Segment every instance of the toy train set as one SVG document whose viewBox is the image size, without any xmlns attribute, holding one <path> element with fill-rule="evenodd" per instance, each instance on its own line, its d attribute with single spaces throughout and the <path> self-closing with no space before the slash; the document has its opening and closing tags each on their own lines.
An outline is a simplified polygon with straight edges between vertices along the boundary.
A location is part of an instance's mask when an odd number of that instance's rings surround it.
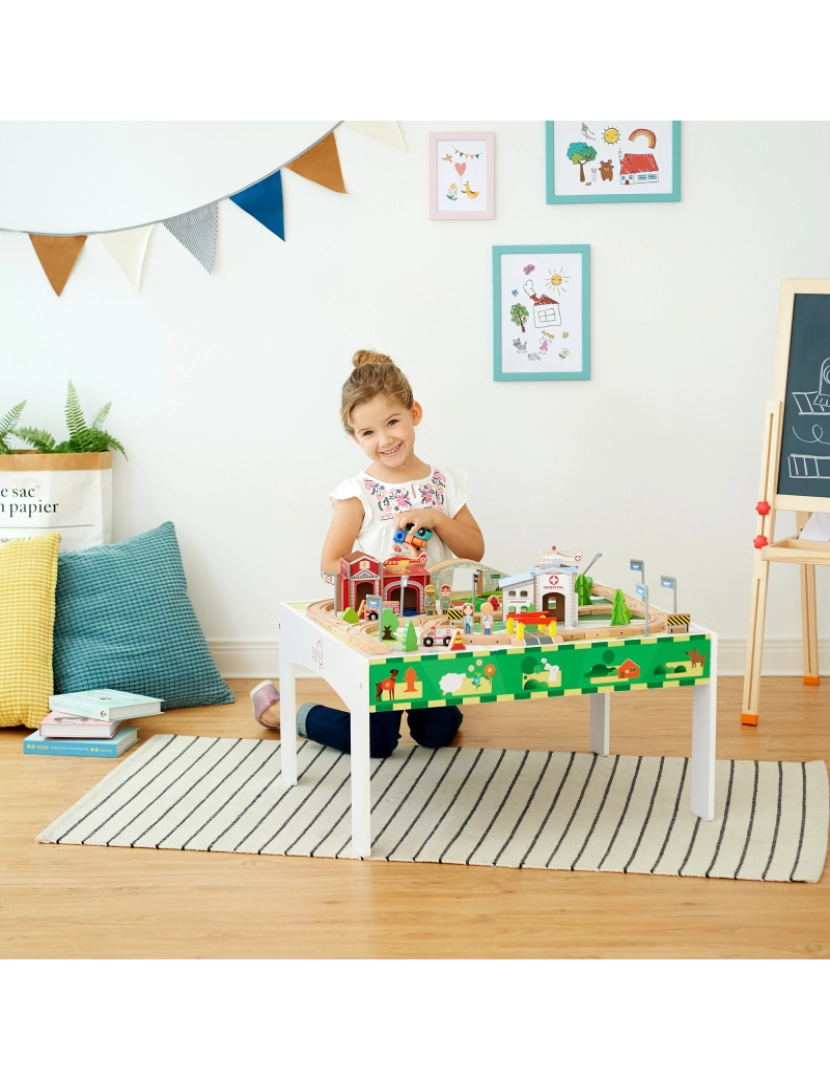
<svg viewBox="0 0 830 1080">
<path fill-rule="evenodd" d="M 523 646 L 618 637 L 689 633 L 691 617 L 686 613 L 669 612 L 649 605 L 642 561 L 632 560 L 631 568 L 642 572 L 636 597 L 594 582 L 587 573 L 601 555 L 597 554 L 583 571 L 581 552 L 569 557 L 553 548 L 524 573 L 507 576 L 492 568 L 471 560 L 451 559 L 427 567 L 424 548 L 432 533 L 410 526 L 395 533 L 395 544 L 408 547 L 383 563 L 359 550 L 340 560 L 340 573 L 324 577 L 334 588 L 334 599 L 310 603 L 307 615 L 360 650 L 372 654 L 440 649 L 457 651 L 472 647 L 503 645 Z M 472 570 L 473 592 L 453 594 L 451 582 L 455 570 Z M 676 603 L 676 579 L 663 577 L 660 583 L 672 587 Z"/>
</svg>

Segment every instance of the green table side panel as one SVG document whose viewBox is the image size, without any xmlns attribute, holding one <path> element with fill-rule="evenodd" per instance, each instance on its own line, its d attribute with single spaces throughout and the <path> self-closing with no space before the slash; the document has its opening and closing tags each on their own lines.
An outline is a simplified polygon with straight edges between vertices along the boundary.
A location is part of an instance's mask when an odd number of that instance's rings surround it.
<svg viewBox="0 0 830 1080">
<path fill-rule="evenodd" d="M 674 685 L 689 686 L 710 680 L 711 639 L 709 635 L 695 634 L 674 638 L 666 636 L 606 640 L 490 651 L 476 648 L 455 652 L 441 651 L 371 659 L 369 667 L 369 702 L 371 711 L 433 707 L 442 704 L 475 703 L 595 693 L 655 689 Z"/>
</svg>

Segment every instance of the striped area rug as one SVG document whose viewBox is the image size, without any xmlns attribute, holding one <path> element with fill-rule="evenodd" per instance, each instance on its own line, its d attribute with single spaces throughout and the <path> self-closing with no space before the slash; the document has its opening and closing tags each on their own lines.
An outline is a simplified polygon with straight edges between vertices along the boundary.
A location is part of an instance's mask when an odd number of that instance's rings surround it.
<svg viewBox="0 0 830 1080">
<path fill-rule="evenodd" d="M 389 759 L 372 761 L 372 859 L 781 881 L 817 881 L 823 871 L 828 841 L 828 778 L 825 763 L 718 761 L 716 820 L 702 823 L 689 809 L 689 759 L 453 748 L 432 751 L 417 747 L 399 747 Z M 155 734 L 37 838 L 52 843 L 351 858 L 349 757 L 311 742 L 301 742 L 298 752 L 299 785 L 287 789 L 280 776 L 280 744 L 274 741 Z"/>
</svg>

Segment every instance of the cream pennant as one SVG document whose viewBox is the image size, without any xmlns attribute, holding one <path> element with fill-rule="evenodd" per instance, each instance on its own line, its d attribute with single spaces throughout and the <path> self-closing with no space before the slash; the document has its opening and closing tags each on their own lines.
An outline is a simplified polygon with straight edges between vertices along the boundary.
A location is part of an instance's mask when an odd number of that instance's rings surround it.
<svg viewBox="0 0 830 1080">
<path fill-rule="evenodd" d="M 133 229 L 99 234 L 98 238 L 119 265 L 134 288 L 139 292 L 142 270 L 149 238 L 154 226 L 152 224 Z"/>
<path fill-rule="evenodd" d="M 394 121 L 344 121 L 344 125 L 362 133 L 381 140 L 402 151 L 407 153 L 407 147 L 398 123 Z"/>
<path fill-rule="evenodd" d="M 30 234 L 30 239 L 43 268 L 56 294 L 60 296 L 86 239 L 86 235 L 68 236 L 46 236 Z"/>
</svg>

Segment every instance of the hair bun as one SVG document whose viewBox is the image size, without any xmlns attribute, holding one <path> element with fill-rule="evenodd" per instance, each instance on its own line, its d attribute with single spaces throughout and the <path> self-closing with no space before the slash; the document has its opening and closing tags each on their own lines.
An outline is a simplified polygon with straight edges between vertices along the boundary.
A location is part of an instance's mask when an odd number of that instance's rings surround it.
<svg viewBox="0 0 830 1080">
<path fill-rule="evenodd" d="M 353 366 L 357 369 L 369 365 L 394 364 L 393 360 L 387 355 L 376 352 L 372 350 L 365 349 L 356 351 L 353 355 L 352 360 Z"/>
</svg>

